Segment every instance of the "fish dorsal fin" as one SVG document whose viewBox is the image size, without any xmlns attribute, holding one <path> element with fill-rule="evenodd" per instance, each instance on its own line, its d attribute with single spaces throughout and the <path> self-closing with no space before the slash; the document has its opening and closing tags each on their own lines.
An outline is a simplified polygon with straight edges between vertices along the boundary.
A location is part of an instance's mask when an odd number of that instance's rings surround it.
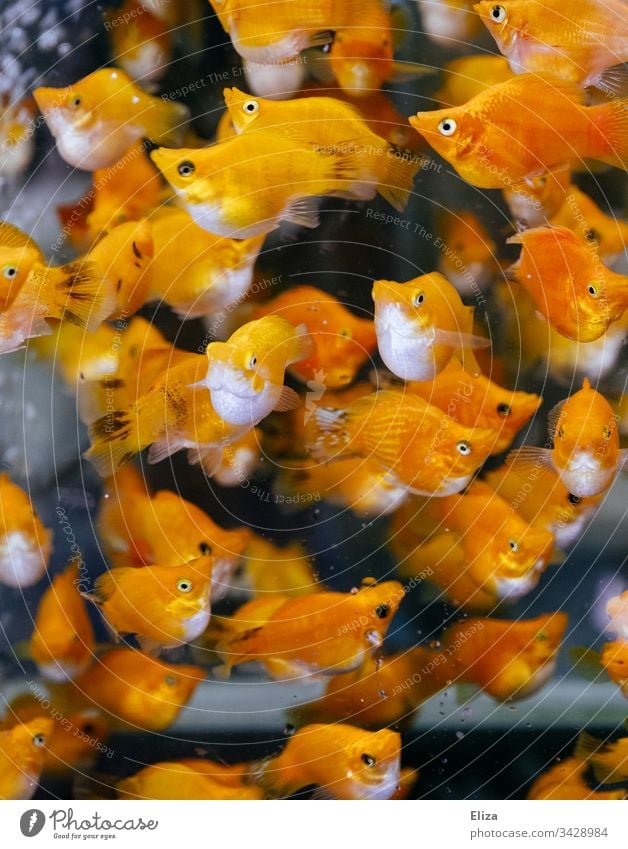
<svg viewBox="0 0 628 849">
<path fill-rule="evenodd" d="M 564 399 L 555 404 L 548 414 L 548 433 L 551 438 L 554 439 L 558 420 L 567 399 Z"/>
<path fill-rule="evenodd" d="M 18 228 L 8 222 L 0 221 L 0 247 L 19 248 L 27 248 L 36 252 L 40 260 L 44 263 L 45 259 L 44 256 L 36 242 Z"/>
</svg>

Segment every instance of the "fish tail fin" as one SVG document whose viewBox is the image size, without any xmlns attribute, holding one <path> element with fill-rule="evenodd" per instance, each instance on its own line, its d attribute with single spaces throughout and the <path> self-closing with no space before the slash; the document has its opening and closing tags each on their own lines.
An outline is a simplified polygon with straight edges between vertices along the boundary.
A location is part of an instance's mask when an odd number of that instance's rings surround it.
<svg viewBox="0 0 628 849">
<path fill-rule="evenodd" d="M 90 331 L 94 331 L 108 318 L 115 306 L 115 296 L 107 290 L 97 265 L 91 262 L 77 261 L 53 270 L 56 278 L 51 296 L 49 317 L 59 319 Z"/>
<path fill-rule="evenodd" d="M 594 158 L 607 164 L 628 171 L 628 98 L 617 98 L 611 102 L 595 107 L 591 107 L 589 111 L 595 112 L 596 124 L 603 137 L 603 152 Z"/>
<path fill-rule="evenodd" d="M 92 447 L 84 454 L 85 459 L 89 460 L 103 478 L 108 478 L 114 475 L 118 468 L 128 463 L 137 454 L 150 443 L 143 444 L 139 437 L 137 422 L 137 415 L 131 410 L 113 410 L 98 418 L 90 425 L 89 432 Z"/>
<path fill-rule="evenodd" d="M 378 187 L 379 194 L 399 212 L 403 212 L 407 205 L 413 188 L 414 178 L 421 165 L 421 159 L 414 154 L 401 148 L 389 147 L 386 152 L 385 163 L 385 169 L 382 180 Z"/>
<path fill-rule="evenodd" d="M 173 101 L 169 102 L 160 101 L 150 133 L 151 140 L 163 144 L 178 147 L 183 145 L 184 137 L 190 117 L 190 111 L 186 105 Z"/>
<path fill-rule="evenodd" d="M 582 731 L 578 738 L 574 752 L 574 756 L 582 759 L 583 760 L 589 760 L 592 755 L 599 750 L 603 742 L 586 731 Z"/>
<path fill-rule="evenodd" d="M 604 764 L 598 756 L 607 750 L 607 744 L 603 741 L 597 738 L 585 731 L 582 731 L 578 738 L 574 752 L 575 756 L 581 758 L 590 762 L 596 779 L 600 784 L 610 783 L 621 780 L 621 775 L 614 776 L 616 769 L 611 765 Z"/>
<path fill-rule="evenodd" d="M 305 439 L 307 448 L 315 459 L 320 460 L 338 459 L 347 455 L 346 448 L 350 440 L 350 434 L 348 428 L 348 413 L 344 410 L 320 406 L 312 411 L 305 427 Z"/>
</svg>

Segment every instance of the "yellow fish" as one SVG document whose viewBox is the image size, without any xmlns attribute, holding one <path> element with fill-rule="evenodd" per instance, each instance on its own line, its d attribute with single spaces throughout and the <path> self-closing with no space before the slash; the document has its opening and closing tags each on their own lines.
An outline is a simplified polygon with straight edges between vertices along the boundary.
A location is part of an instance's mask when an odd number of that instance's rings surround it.
<svg viewBox="0 0 628 849">
<path fill-rule="evenodd" d="M 477 94 L 493 85 L 510 79 L 513 75 L 506 58 L 500 56 L 480 54 L 474 54 L 459 58 L 448 63 L 443 68 L 445 79 L 440 89 L 435 94 L 433 98 L 441 102 L 443 106 L 461 106 Z"/>
<path fill-rule="evenodd" d="M 47 742 L 54 730 L 54 720 L 47 718 L 38 717 L 27 723 L 19 723 L 9 730 L 0 731 L 0 800 L 27 800 L 32 798 L 36 791 L 43 768 Z"/>
<path fill-rule="evenodd" d="M 105 17 L 105 27 L 110 40 L 112 56 L 117 66 L 127 73 L 131 79 L 145 86 L 158 80 L 165 74 L 172 57 L 172 40 L 170 29 L 164 20 L 148 11 L 136 0 L 126 0 L 121 7 L 109 10 Z"/>
<path fill-rule="evenodd" d="M 35 132 L 36 126 L 33 120 L 34 104 L 30 99 L 24 99 L 11 104 L 9 94 L 0 94 L 0 146 L 2 153 L 0 160 L 0 178 L 11 178 L 16 177 L 24 172 L 32 160 L 35 150 Z"/>
<path fill-rule="evenodd" d="M 565 226 L 577 234 L 582 234 L 592 244 L 596 246 L 599 256 L 607 265 L 611 265 L 621 256 L 625 253 L 628 240 L 628 223 L 619 218 L 605 213 L 590 197 L 575 186 L 571 185 L 568 190 L 564 203 L 550 220 L 550 224 L 556 226 Z"/>
<path fill-rule="evenodd" d="M 51 88 L 39 87 L 32 93 L 56 142 L 59 153 L 66 162 L 74 167 L 90 171 L 110 167 L 119 161 L 133 144 L 146 137 L 157 143 L 178 145 L 182 143 L 184 130 L 189 117 L 189 110 L 182 104 L 148 95 L 130 79 L 124 71 L 114 68 L 101 68 L 66 88 Z"/>
<path fill-rule="evenodd" d="M 253 534 L 245 549 L 240 584 L 253 593 L 254 597 L 266 598 L 270 593 L 288 597 L 295 597 L 312 594 L 319 589 L 314 564 L 302 545 L 296 542 L 281 547 L 262 537 L 257 534 Z"/>
<path fill-rule="evenodd" d="M 52 532 L 46 529 L 36 513 L 29 497 L 18 485 L 12 482 L 7 473 L 1 473 L 0 478 L 0 585 L 22 589 L 33 585 L 39 581 L 46 572 L 52 548 Z"/>
<path fill-rule="evenodd" d="M 1 221 L 0 226 L 0 273 L 1 277 L 0 300 L 0 310 L 4 311 L 9 308 L 28 279 L 35 265 L 41 265 L 45 263 L 45 258 L 38 246 L 33 240 L 16 227 L 7 222 Z"/>
</svg>

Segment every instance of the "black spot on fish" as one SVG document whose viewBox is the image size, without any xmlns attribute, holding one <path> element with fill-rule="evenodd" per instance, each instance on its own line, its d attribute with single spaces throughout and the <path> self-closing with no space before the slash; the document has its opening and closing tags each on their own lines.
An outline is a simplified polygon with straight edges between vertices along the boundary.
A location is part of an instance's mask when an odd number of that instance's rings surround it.
<svg viewBox="0 0 628 849">
<path fill-rule="evenodd" d="M 91 426 L 90 430 L 91 436 L 95 439 L 101 439 L 105 441 L 111 441 L 127 435 L 130 431 L 130 419 L 126 411 L 118 410 L 106 414 L 94 422 Z"/>
<path fill-rule="evenodd" d="M 135 242 L 133 240 L 132 245 L 133 252 L 138 259 L 142 259 L 142 254 L 138 248 Z"/>
</svg>

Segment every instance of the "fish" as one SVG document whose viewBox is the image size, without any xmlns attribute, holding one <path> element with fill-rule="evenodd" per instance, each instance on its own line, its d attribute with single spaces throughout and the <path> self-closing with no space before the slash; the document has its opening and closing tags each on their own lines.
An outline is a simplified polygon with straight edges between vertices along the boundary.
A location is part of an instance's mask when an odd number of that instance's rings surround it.
<svg viewBox="0 0 628 849">
<path fill-rule="evenodd" d="M 611 265 L 625 253 L 628 240 L 628 223 L 612 215 L 607 215 L 590 197 L 575 186 L 571 185 L 566 196 L 564 203 L 551 219 L 549 223 L 554 226 L 564 226 L 576 233 L 583 235 L 586 240 L 595 245 L 598 255 L 607 265 Z"/>
<path fill-rule="evenodd" d="M 33 631 L 30 641 L 30 654 L 43 677 L 54 682 L 62 682 L 73 679 L 84 672 L 93 661 L 96 645 L 94 632 L 79 588 L 85 578 L 81 575 L 79 564 L 71 562 L 63 573 L 56 575 L 40 601 L 35 618 Z"/>
<path fill-rule="evenodd" d="M 315 344 L 305 324 L 294 325 L 280 315 L 268 315 L 243 325 L 233 333 L 227 342 L 214 342 L 207 345 L 206 354 L 208 362 L 207 373 L 203 383 L 209 390 L 213 407 L 217 414 L 230 425 L 253 427 L 274 410 L 284 411 L 300 406 L 301 401 L 296 392 L 283 384 L 286 368 L 290 365 L 307 359 L 314 354 Z"/>
<path fill-rule="evenodd" d="M 27 800 L 32 798 L 37 790 L 43 767 L 47 742 L 53 732 L 54 723 L 52 719 L 39 717 L 29 722 L 19 723 L 9 730 L 0 731 L 0 800 Z"/>
<path fill-rule="evenodd" d="M 284 546 L 279 546 L 258 534 L 252 534 L 244 552 L 244 557 L 239 584 L 252 593 L 254 598 L 264 598 L 270 594 L 274 594 L 289 598 L 294 598 L 316 593 L 319 589 L 314 562 L 299 542 L 292 542 Z"/>
<path fill-rule="evenodd" d="M 454 286 L 440 273 L 434 272 L 416 278 L 405 283 L 383 280 L 376 281 L 373 286 L 373 298 L 375 305 L 375 328 L 379 353 L 386 366 L 401 380 L 420 381 L 432 380 L 448 364 L 456 350 L 465 348 L 471 350 L 490 346 L 489 340 L 472 334 L 473 309 L 464 305 Z"/>
<path fill-rule="evenodd" d="M 448 627 L 439 640 L 443 652 L 448 659 L 449 673 L 455 680 L 474 684 L 497 701 L 507 701 L 527 698 L 540 690 L 553 676 L 556 670 L 558 653 L 569 621 L 565 613 L 557 611 L 526 620 L 520 619 L 468 618 Z"/>
<path fill-rule="evenodd" d="M 211 555 L 215 558 L 212 580 L 214 597 L 222 587 L 228 589 L 234 572 L 242 565 L 242 556 L 252 537 L 252 532 L 244 526 L 229 530 L 221 528 L 204 510 L 176 493 L 164 489 L 151 494 L 143 477 L 134 466 L 130 465 L 119 470 L 114 477 L 105 482 L 105 493 L 97 519 L 98 533 L 109 563 L 116 567 L 156 565 L 178 567 L 199 557 Z"/>
<path fill-rule="evenodd" d="M 327 390 L 341 389 L 352 383 L 359 371 L 373 353 L 377 344 L 373 321 L 369 318 L 356 316 L 336 297 L 312 286 L 296 285 L 255 310 L 254 317 L 259 318 L 269 315 L 280 316 L 295 326 L 304 325 L 313 339 L 314 349 L 310 357 L 290 365 L 287 370 L 304 383 L 316 382 Z"/>
<path fill-rule="evenodd" d="M 266 793 L 275 797 L 287 797 L 310 785 L 319 787 L 319 795 L 334 799 L 389 799 L 398 791 L 400 780 L 400 734 L 387 729 L 371 732 L 343 723 L 329 725 L 313 724 L 302 727 L 290 738 L 281 754 L 260 762 L 257 767 L 257 780 Z"/>
<path fill-rule="evenodd" d="M 113 60 L 133 81 L 145 86 L 156 82 L 164 75 L 172 58 L 172 37 L 167 23 L 135 0 L 126 0 L 121 7 L 108 11 L 105 16 L 105 26 L 109 39 Z"/>
<path fill-rule="evenodd" d="M 421 19 L 422 29 L 430 40 L 440 47 L 451 49 L 463 49 L 469 46 L 479 31 L 480 25 L 472 10 L 472 0 L 417 0 Z"/>
<path fill-rule="evenodd" d="M 130 221 L 114 227 L 99 241 L 93 247 L 85 257 L 86 261 L 94 263 L 98 269 L 110 298 L 115 304 L 109 319 L 124 319 L 136 312 L 147 300 L 152 284 L 151 268 L 154 251 L 154 244 L 151 225 L 144 219 L 138 222 Z"/>
<path fill-rule="evenodd" d="M 108 168 L 116 164 L 133 144 L 146 137 L 156 143 L 178 145 L 182 143 L 185 126 L 189 118 L 189 109 L 182 104 L 146 94 L 122 69 L 110 67 L 99 69 L 65 88 L 38 87 L 33 92 L 33 96 L 56 142 L 58 152 L 69 165 L 87 171 Z"/>
<path fill-rule="evenodd" d="M 398 389 L 382 391 L 359 398 L 343 409 L 317 406 L 306 426 L 308 448 L 315 459 L 330 461 L 357 456 L 371 460 L 388 472 L 392 481 L 404 485 L 416 494 L 445 496 L 463 490 L 492 451 L 495 435 L 491 429 L 464 427 L 424 400 Z"/>
<path fill-rule="evenodd" d="M 48 698 L 38 697 L 31 693 L 23 693 L 11 701 L 7 710 L 8 716 L 4 724 L 7 728 L 14 727 L 18 723 L 24 723 L 41 720 L 49 721 L 48 715 L 54 719 L 51 733 L 47 736 L 44 752 L 42 772 L 47 775 L 60 776 L 91 767 L 102 751 L 106 749 L 105 743 L 109 735 L 109 724 L 95 709 L 82 710 L 66 714 L 58 709 Z"/>
<path fill-rule="evenodd" d="M 50 321 L 62 321 L 93 331 L 106 319 L 113 309 L 113 296 L 105 286 L 98 267 L 90 261 L 80 260 L 58 267 L 48 266 L 37 253 L 29 240 L 24 247 L 0 247 L 0 260 L 4 260 L 3 267 L 3 276 L 12 282 L 7 295 L 8 307 L 0 312 L 0 354 L 10 353 L 24 347 L 27 340 L 52 333 Z M 12 241 L 5 228 L 3 232 L 6 241 Z M 19 235 L 13 231 L 14 238 L 19 239 Z"/>
<path fill-rule="evenodd" d="M 134 634 L 144 650 L 153 652 L 163 648 L 172 648 L 195 641 L 206 630 L 211 614 L 210 599 L 212 575 L 215 558 L 211 555 L 204 555 L 189 562 L 174 566 L 152 565 L 139 569 L 131 567 L 114 567 L 96 579 L 93 592 L 88 597 L 96 603 L 109 629 L 118 637 L 124 634 Z"/>
<path fill-rule="evenodd" d="M 391 547 L 400 560 L 399 572 L 402 576 L 415 575 L 428 570 L 429 581 L 438 586 L 444 595 L 457 606 L 480 613 L 489 612 L 498 602 L 514 601 L 526 595 L 537 585 L 541 575 L 550 563 L 554 547 L 553 535 L 528 523 L 486 484 L 475 480 L 464 493 L 425 502 L 408 501 L 393 517 L 394 536 Z M 425 525 L 422 507 L 428 513 Z"/>
<path fill-rule="evenodd" d="M 628 698 L 628 640 L 624 639 L 618 639 L 616 641 L 605 643 L 602 648 L 599 659 L 600 664 L 607 674 L 611 681 L 619 687 L 622 694 L 625 698 Z"/>
<path fill-rule="evenodd" d="M 625 16 L 626 10 L 621 0 L 607 0 L 602 4 L 592 0 L 573 0 L 566 16 L 564 2 L 557 0 L 544 0 L 542 6 L 532 0 L 507 0 L 500 4 L 482 0 L 473 6 L 479 17 L 515 73 L 547 74 L 582 86 L 601 85 L 601 76 L 605 70 L 628 60 L 628 27 Z"/>
<path fill-rule="evenodd" d="M 558 473 L 562 482 L 569 492 L 580 498 L 590 498 L 601 494 L 607 490 L 628 458 L 628 450 L 620 450 L 617 423 L 612 408 L 604 396 L 592 388 L 589 379 L 585 378 L 581 389 L 557 405 L 549 414 L 549 429 L 553 444 L 553 448 L 539 448 L 532 446 L 524 446 L 511 452 L 506 462 L 517 465 L 519 473 L 533 473 L 536 469 L 549 467 Z"/>
<path fill-rule="evenodd" d="M 342 460 L 329 464 L 306 460 L 283 461 L 281 471 L 275 480 L 274 491 L 275 502 L 288 512 L 306 509 L 321 500 L 340 508 L 349 510 L 358 516 L 371 519 L 391 514 L 408 498 L 408 488 L 392 478 L 387 471 L 368 459 L 357 458 Z"/>
<path fill-rule="evenodd" d="M 259 800 L 264 798 L 264 793 L 260 788 L 246 782 L 246 776 L 243 772 L 244 767 L 236 767 L 228 771 L 223 765 L 201 759 L 188 759 L 180 761 L 162 761 L 143 768 L 128 778 L 112 780 L 116 798 L 122 800 L 136 800 L 140 799 L 161 800 Z"/>
<path fill-rule="evenodd" d="M 363 181 L 370 184 L 393 206 L 400 211 L 406 207 L 413 181 L 422 160 L 410 154 L 405 154 L 371 131 L 358 110 L 353 106 L 332 97 L 306 97 L 285 101 L 275 101 L 253 96 L 235 87 L 225 89 L 223 94 L 236 134 L 271 131 L 307 148 L 330 155 L 346 151 L 352 155 L 361 172 Z"/>
<path fill-rule="evenodd" d="M 253 270 L 264 240 L 264 235 L 238 240 L 212 234 L 195 224 L 191 216 L 183 210 L 171 209 L 150 221 L 155 245 L 155 253 L 150 272 L 151 284 L 150 299 L 170 306 L 181 319 L 186 320 L 210 315 L 233 307 L 244 299 L 253 281 Z"/>
<path fill-rule="evenodd" d="M 527 177 L 523 181 L 512 186 L 505 186 L 502 191 L 505 200 L 509 207 L 512 216 L 519 229 L 533 228 L 547 225 L 554 216 L 558 213 L 565 202 L 571 183 L 571 170 L 566 167 L 560 167 L 546 173 Z"/>
<path fill-rule="evenodd" d="M 273 232 L 283 221 L 312 229 L 319 225 L 319 217 L 315 197 L 331 196 L 360 201 L 372 199 L 380 188 L 373 179 L 363 148 L 347 144 L 344 148 L 319 151 L 287 138 L 277 130 L 260 130 L 253 133 L 244 133 L 204 149 L 153 150 L 150 156 L 198 225 L 214 234 L 242 239 Z M 406 199 L 412 187 L 404 165 L 397 170 L 404 173 L 403 179 L 386 185 L 385 192 L 389 196 L 396 190 Z M 401 154 L 395 162 L 403 162 Z"/>
<path fill-rule="evenodd" d="M 503 57 L 489 54 L 472 54 L 450 61 L 443 67 L 444 77 L 442 85 L 434 95 L 434 99 L 444 106 L 462 106 L 474 96 L 492 86 L 510 79 L 513 75 L 507 59 Z"/>
<path fill-rule="evenodd" d="M 484 480 L 528 522 L 553 534 L 558 549 L 564 549 L 576 544 L 598 507 L 602 496 L 582 497 L 570 493 L 561 480 L 557 472 L 547 467 L 539 467 L 533 478 L 526 468 L 516 462 L 511 464 L 503 464 L 498 468 L 486 474 Z"/>
<path fill-rule="evenodd" d="M 610 599 L 607 603 L 607 612 L 610 618 L 610 622 L 606 630 L 613 632 L 621 639 L 628 641 L 628 589 L 621 594 Z"/>
<path fill-rule="evenodd" d="M 578 738 L 574 755 L 588 761 L 592 768 L 597 781 L 602 784 L 611 784 L 628 780 L 628 737 L 621 737 L 614 741 L 603 741 L 583 730 Z"/>
<path fill-rule="evenodd" d="M 372 20 L 377 24 L 381 16 L 381 0 L 326 0 L 314 3 L 303 0 L 287 3 L 282 0 L 230 0 L 210 0 L 210 4 L 224 29 L 231 37 L 235 49 L 245 60 L 263 65 L 283 62 L 299 55 L 302 51 L 311 47 L 329 45 L 334 37 L 332 33 L 344 28 L 354 26 L 357 19 L 366 27 Z"/>
<path fill-rule="evenodd" d="M 3 154 L 0 158 L 0 180 L 11 180 L 24 173 L 31 162 L 35 152 L 35 131 L 36 127 L 34 119 L 35 106 L 31 98 L 27 97 L 11 102 L 10 95 L 6 92 L 0 94 L 0 150 Z"/>
<path fill-rule="evenodd" d="M 605 334 L 612 323 L 619 320 L 628 306 L 628 277 L 614 272 L 602 263 L 595 244 L 562 225 L 529 229 L 509 238 L 506 242 L 522 246 L 520 258 L 508 273 L 531 294 L 539 311 L 558 332 L 570 339 L 582 342 L 594 342 Z"/>
<path fill-rule="evenodd" d="M 418 113 L 409 118 L 410 125 L 446 160 L 453 166 L 462 179 L 476 187 L 501 189 L 561 166 L 579 166 L 584 159 L 591 159 L 625 169 L 628 158 L 628 116 L 625 99 L 619 98 L 598 106 L 584 106 L 582 90 L 574 84 L 535 74 L 522 74 L 481 92 L 462 106 Z"/>
<path fill-rule="evenodd" d="M 199 666 L 168 663 L 130 648 L 115 648 L 98 657 L 93 665 L 62 694 L 69 704 L 95 707 L 113 717 L 114 725 L 156 732 L 163 731 L 172 725 L 181 711 L 191 698 L 196 688 L 205 677 L 205 671 Z"/>
<path fill-rule="evenodd" d="M 510 446 L 517 433 L 527 424 L 542 404 L 542 398 L 535 394 L 522 391 L 514 391 L 504 388 L 477 370 L 466 369 L 455 356 L 433 381 L 413 381 L 406 384 L 407 391 L 422 398 L 430 404 L 437 407 L 457 422 L 469 428 L 478 427 L 493 429 L 495 437 L 490 454 L 500 454 Z"/>
<path fill-rule="evenodd" d="M 272 596 L 269 600 L 272 605 L 267 618 L 262 624 L 250 621 L 236 613 L 236 627 L 217 642 L 215 650 L 224 664 L 213 672 L 227 678 L 233 666 L 252 661 L 261 662 L 271 678 L 287 680 L 339 674 L 358 668 L 366 655 L 379 649 L 393 617 L 404 595 L 403 587 L 394 580 L 373 586 L 366 586 L 354 593 L 343 593 L 324 591 L 295 598 Z M 305 619 L 309 625 L 303 629 Z"/>
<path fill-rule="evenodd" d="M 45 258 L 37 243 L 15 226 L 5 221 L 0 221 L 0 269 L 2 277 L 0 292 L 0 310 L 5 311 L 10 307 L 30 276 L 34 266 L 45 264 Z"/>
<path fill-rule="evenodd" d="M 10 479 L 8 473 L 1 473 L 0 478 L 0 585 L 20 589 L 24 589 L 34 585 L 46 574 L 52 550 L 52 532 L 46 528 L 37 514 L 27 493 Z"/>
<path fill-rule="evenodd" d="M 577 756 L 570 756 L 551 766 L 535 780 L 528 792 L 527 799 L 532 800 L 597 800 L 626 799 L 628 795 L 625 790 L 601 791 L 591 789 L 584 777 L 589 762 Z"/>
<path fill-rule="evenodd" d="M 230 444 L 221 449 L 220 454 L 213 447 L 207 451 L 202 448 L 198 449 L 190 449 L 188 453 L 188 462 L 192 465 L 199 463 L 206 475 L 212 478 L 216 484 L 225 487 L 233 487 L 240 486 L 249 481 L 263 460 L 262 445 L 262 434 L 260 428 L 253 428 Z"/>
<path fill-rule="evenodd" d="M 486 290 L 499 270 L 499 264 L 496 253 L 497 247 L 480 220 L 473 212 L 464 210 L 457 212 L 445 210 L 437 218 L 437 235 L 436 245 L 439 249 L 438 268 L 445 278 L 453 284 L 461 295 L 478 297 L 479 293 Z"/>
</svg>

